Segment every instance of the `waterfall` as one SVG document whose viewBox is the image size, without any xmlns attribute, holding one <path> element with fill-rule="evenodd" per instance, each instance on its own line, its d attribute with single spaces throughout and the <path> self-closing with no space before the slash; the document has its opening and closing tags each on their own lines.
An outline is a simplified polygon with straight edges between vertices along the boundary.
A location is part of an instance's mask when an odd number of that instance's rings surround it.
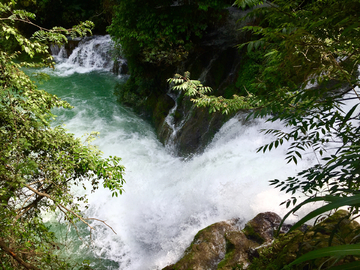
<svg viewBox="0 0 360 270">
<path fill-rule="evenodd" d="M 121 70 L 126 64 L 126 60 L 122 58 L 119 58 L 114 61 L 112 54 L 114 50 L 114 44 L 109 35 L 104 36 L 98 36 L 88 37 L 81 40 L 70 40 L 68 48 L 65 45 L 60 48 L 56 46 L 51 46 L 51 51 L 55 60 L 58 64 L 57 65 L 58 75 L 67 76 L 75 73 L 87 73 L 95 70 L 108 71 L 114 71 L 114 73 L 119 74 L 125 73 Z M 120 70 L 114 70 L 115 67 Z"/>
<path fill-rule="evenodd" d="M 95 222 L 96 229 L 92 234 L 92 247 L 90 251 L 81 243 L 68 252 L 73 256 L 94 260 L 93 267 L 97 269 L 150 270 L 160 269 L 178 260 L 197 232 L 212 223 L 233 218 L 239 218 L 244 222 L 252 218 L 261 211 L 274 211 L 282 215 L 287 211 L 284 207 L 279 207 L 279 203 L 289 197 L 268 186 L 268 180 L 275 178 L 283 179 L 296 173 L 314 162 L 312 155 L 305 155 L 304 160 L 297 165 L 284 165 L 285 147 L 273 151 L 268 154 L 256 153 L 257 148 L 273 139 L 258 132 L 262 128 L 282 128 L 282 123 L 268 123 L 261 119 L 245 122 L 242 115 L 238 115 L 228 121 L 215 136 L 204 152 L 187 159 L 176 157 L 159 143 L 152 127 L 129 110 L 116 103 L 113 94 L 113 87 L 117 81 L 122 79 L 106 71 L 110 71 L 110 61 L 97 59 L 109 55 L 104 50 L 110 47 L 110 40 L 107 36 L 81 42 L 68 59 L 63 59 L 56 65 L 55 70 L 46 70 L 52 78 L 40 87 L 63 98 L 75 107 L 72 111 L 58 109 L 54 113 L 58 115 L 57 123 L 65 123 L 68 130 L 78 136 L 90 131 L 100 131 L 100 138 L 95 142 L 103 152 L 105 156 L 116 155 L 122 158 L 122 163 L 126 168 L 124 194 L 114 199 L 107 190 L 101 189 L 89 195 L 90 208 L 85 213 L 90 217 L 95 217 L 106 221 L 118 234 Z M 85 233 L 84 238 L 89 240 L 89 236 Z"/>
</svg>

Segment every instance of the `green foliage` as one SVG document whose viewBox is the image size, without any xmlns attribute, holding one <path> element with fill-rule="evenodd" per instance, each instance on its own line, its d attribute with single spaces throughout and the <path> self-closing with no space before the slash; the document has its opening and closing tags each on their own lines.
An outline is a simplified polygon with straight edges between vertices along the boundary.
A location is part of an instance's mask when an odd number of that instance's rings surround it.
<svg viewBox="0 0 360 270">
<path fill-rule="evenodd" d="M 178 75 L 180 74 L 175 74 L 174 78 L 168 79 L 168 83 L 175 83 L 172 87 L 173 90 L 180 91 L 186 91 L 185 95 L 189 96 L 193 96 L 197 94 L 202 95 L 213 90 L 209 87 L 203 86 L 200 81 L 196 80 L 190 80 L 190 72 L 185 72 L 184 76 Z"/>
<path fill-rule="evenodd" d="M 226 13 L 222 8 L 231 5 L 233 1 L 225 0 L 217 0 L 205 1 L 201 0 L 191 1 L 153 0 L 149 1 L 129 0 L 114 0 L 114 15 L 108 31 L 117 45 L 117 53 L 127 59 L 130 75 L 130 79 L 124 84 L 119 85 L 116 90 L 119 99 L 122 103 L 130 106 L 143 115 L 153 115 L 153 109 L 156 105 L 156 100 L 167 91 L 166 79 L 172 75 L 180 63 L 184 61 L 200 41 L 204 34 L 223 18 Z"/>
<path fill-rule="evenodd" d="M 359 84 L 357 71 L 360 58 L 359 43 L 359 23 L 353 10 L 360 8 L 360 1 L 316 1 L 301 4 L 294 1 L 276 1 L 258 10 L 256 14 L 263 17 L 262 25 L 245 27 L 261 38 L 248 43 L 248 51 L 259 45 L 267 47 L 267 64 L 257 84 L 258 88 L 268 92 L 275 92 L 276 95 L 265 95 L 267 104 L 255 114 L 260 116 L 274 113 L 270 121 L 281 119 L 292 129 L 289 133 L 278 130 L 268 130 L 264 132 L 277 136 L 276 140 L 260 148 L 264 152 L 282 145 L 284 141 L 292 141 L 286 156 L 287 161 L 296 163 L 302 157 L 302 153 L 310 149 L 322 160 L 317 164 L 284 181 L 272 180 L 271 184 L 291 194 L 300 191 L 312 197 L 291 210 L 285 217 L 294 212 L 307 203 L 315 201 L 326 201 L 330 203 L 314 211 L 298 222 L 295 227 L 327 211 L 343 206 L 351 206 L 351 214 L 356 214 L 358 210 L 357 193 L 359 189 L 360 156 L 359 147 L 359 115 L 357 108 L 359 101 L 359 94 L 356 88 Z M 297 262 L 320 256 L 332 256 L 332 249 L 320 249 L 299 258 Z M 343 102 L 349 99 L 357 103 L 349 108 L 342 106 Z M 293 197 L 285 203 L 287 207 L 296 203 L 297 198 Z M 348 246 L 340 246 L 335 248 L 340 257 L 342 250 L 347 250 Z M 359 255 L 358 249 L 354 248 L 348 254 Z M 320 86 L 308 87 L 315 82 Z M 330 195 L 321 198 L 321 194 L 332 194 Z"/>
<path fill-rule="evenodd" d="M 189 51 L 192 47 L 195 40 L 202 36 L 206 29 L 213 23 L 221 18 L 219 10 L 230 3 L 223 0 L 201 1 L 180 1 L 176 4 L 171 0 L 134 1 L 130 0 L 116 1 L 116 5 L 114 17 L 111 26 L 107 29 L 115 41 L 121 44 L 122 50 L 127 59 L 130 61 L 130 70 L 134 68 L 131 64 L 134 61 L 150 63 L 157 65 L 168 65 L 177 64 L 187 58 Z"/>
<path fill-rule="evenodd" d="M 192 101 L 199 107 L 209 107 L 209 113 L 220 111 L 225 114 L 241 109 L 249 109 L 253 108 L 252 99 L 252 95 L 249 95 L 246 97 L 234 95 L 232 99 L 226 99 L 221 96 L 220 97 L 214 96 L 210 96 L 205 94 L 212 91 L 211 87 L 203 86 L 200 81 L 196 80 L 190 80 L 190 72 L 185 72 L 184 76 L 179 74 L 175 74 L 173 78 L 168 78 L 168 83 L 170 83 L 173 90 L 180 91 L 184 91 L 186 96 L 192 97 L 191 101 Z"/>
<path fill-rule="evenodd" d="M 303 226 L 301 230 L 293 229 L 289 232 L 285 234 L 280 234 L 271 245 L 262 247 L 258 249 L 259 256 L 253 258 L 249 267 L 250 270 L 264 269 L 265 270 L 296 269 L 334 269 L 347 269 L 347 266 L 353 267 L 358 263 L 358 259 L 352 255 L 358 248 L 359 242 L 358 235 L 360 230 L 359 225 L 356 221 L 350 219 L 350 213 L 344 210 L 339 210 L 325 220 L 324 219 L 315 226 Z M 329 253 L 322 253 L 329 251 Z"/>
<path fill-rule="evenodd" d="M 257 77 L 261 74 L 263 59 L 264 61 L 263 51 L 257 50 L 246 53 L 242 59 L 242 64 L 239 70 L 237 80 L 235 84 L 236 88 L 240 90 L 239 94 L 247 95 L 247 92 L 257 94 L 257 88 L 253 86 L 257 81 Z"/>
<path fill-rule="evenodd" d="M 86 197 L 73 194 L 70 189 L 72 185 L 81 185 L 85 188 L 89 181 L 93 192 L 98 189 L 100 184 L 109 189 L 115 197 L 122 193 L 124 167 L 119 164 L 120 159 L 116 157 L 102 158 L 99 150 L 89 144 L 94 134 L 92 134 L 83 142 L 59 126 L 55 127 L 50 126 L 53 115 L 50 110 L 55 107 L 72 108 L 69 104 L 55 96 L 37 88 L 33 81 L 22 71 L 22 67 L 52 66 L 53 62 L 48 53 L 48 42 L 66 42 L 66 35 L 83 35 L 90 31 L 91 22 L 86 22 L 69 30 L 59 27 L 48 30 L 41 28 L 29 40 L 21 35 L 15 25 L 22 22 L 32 24 L 30 20 L 35 15 L 22 10 L 13 10 L 13 1 L 7 4 L 0 3 L 0 38 L 1 42 L 0 59 L 0 220 L 0 266 L 4 269 L 68 269 L 73 267 L 59 258 L 54 252 L 58 248 L 54 235 L 44 224 L 40 213 L 55 210 L 62 214 L 65 220 L 76 227 L 76 222 L 80 221 L 92 228 L 87 218 L 82 215 L 80 206 L 87 202 Z M 8 51 L 7 40 L 16 42 L 31 59 L 37 54 L 44 55 L 44 61 L 40 63 L 18 63 L 14 62 L 19 53 Z"/>
<path fill-rule="evenodd" d="M 63 0 L 59 1 L 53 0 L 18 0 L 16 6 L 17 9 L 25 9 L 37 15 L 33 20 L 35 23 L 47 28 L 51 28 L 60 25 L 67 28 L 71 28 L 73 25 L 77 25 L 81 21 L 90 20 L 94 22 L 95 24 L 94 32 L 98 34 L 104 34 L 106 28 L 109 24 L 110 18 L 109 20 L 110 4 L 106 0 Z M 35 28 L 28 25 L 20 25 L 21 29 L 27 34 L 32 33 Z"/>
<path fill-rule="evenodd" d="M 359 115 L 357 111 L 359 100 L 359 93 L 355 87 L 359 85 L 357 70 L 360 58 L 359 43 L 359 24 L 354 10 L 360 7 L 360 1 L 314 1 L 301 6 L 295 1 L 288 2 L 276 1 L 261 14 L 266 19 L 262 23 L 267 26 L 250 26 L 245 28 L 262 37 L 258 40 L 248 43 L 249 51 L 260 42 L 268 46 L 267 65 L 257 86 L 267 91 L 275 91 L 280 94 L 278 102 L 270 96 L 267 100 L 270 104 L 257 115 L 267 115 L 271 111 L 276 114 L 270 120 L 282 119 L 291 129 L 290 133 L 277 130 L 265 131 L 278 137 L 275 141 L 260 148 L 264 151 L 279 147 L 284 141 L 292 141 L 287 153 L 287 161 L 296 163 L 302 157 L 301 152 L 311 149 L 321 159 L 319 163 L 299 173 L 297 177 L 289 177 L 286 181 L 272 180 L 271 184 L 289 193 L 300 191 L 312 197 L 291 210 L 285 217 L 294 212 L 307 203 L 324 200 L 331 203 L 317 209 L 298 222 L 295 227 L 327 211 L 343 206 L 351 206 L 351 214 L 358 213 L 358 199 L 360 163 L 359 140 Z M 350 250 L 346 245 L 316 250 L 301 257 L 295 263 L 323 256 L 331 256 L 335 251 L 339 257 L 345 250 L 349 250 L 347 255 L 359 255 L 358 248 L 352 245 Z M 340 105 L 347 99 L 353 99 L 357 104 L 349 108 Z M 297 197 L 293 197 L 285 205 L 296 204 Z M 311 83 L 318 83 L 318 87 L 306 87 Z M 331 196 L 319 197 L 320 194 L 331 194 Z M 344 270 L 348 266 L 342 265 Z M 353 263 L 348 267 L 354 267 Z"/>
<path fill-rule="evenodd" d="M 345 245 L 328 247 L 313 251 L 307 253 L 294 261 L 288 265 L 285 269 L 291 269 L 290 267 L 299 263 L 327 256 L 334 256 L 338 257 L 343 256 L 352 255 L 356 254 L 357 256 L 360 252 L 360 244 L 354 244 L 350 245 Z M 358 267 L 360 266 L 360 262 L 356 261 L 349 264 L 328 268 L 331 269 L 357 269 L 353 267 Z"/>
</svg>

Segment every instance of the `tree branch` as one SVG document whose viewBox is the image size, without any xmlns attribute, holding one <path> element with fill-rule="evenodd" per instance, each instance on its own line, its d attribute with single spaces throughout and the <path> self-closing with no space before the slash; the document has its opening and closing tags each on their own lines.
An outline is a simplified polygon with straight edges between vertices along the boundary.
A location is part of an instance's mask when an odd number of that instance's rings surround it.
<svg viewBox="0 0 360 270">
<path fill-rule="evenodd" d="M 9 248 L 3 240 L 4 239 L 0 238 L 0 248 L 2 249 L 10 255 L 19 263 L 27 269 L 29 269 L 40 270 L 40 269 L 24 261 Z"/>
<path fill-rule="evenodd" d="M 37 194 L 41 196 L 46 197 L 52 200 L 58 207 L 61 211 L 61 207 L 62 208 L 76 216 L 78 218 L 89 227 L 92 229 L 95 229 L 79 215 L 77 214 L 73 211 L 67 208 L 63 205 L 59 203 L 57 203 L 55 199 L 54 199 L 49 195 L 45 193 L 40 192 L 37 190 L 28 185 L 25 185 L 26 187 Z"/>
<path fill-rule="evenodd" d="M 86 218 L 86 220 L 96 220 L 103 223 L 104 224 L 108 227 L 116 234 L 117 234 L 115 230 L 104 221 L 96 218 Z"/>
</svg>

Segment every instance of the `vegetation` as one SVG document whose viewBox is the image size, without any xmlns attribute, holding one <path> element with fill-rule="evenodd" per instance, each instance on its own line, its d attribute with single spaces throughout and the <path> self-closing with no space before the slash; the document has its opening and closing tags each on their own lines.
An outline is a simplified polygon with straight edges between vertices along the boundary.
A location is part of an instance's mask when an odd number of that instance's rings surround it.
<svg viewBox="0 0 360 270">
<path fill-rule="evenodd" d="M 90 20 L 95 23 L 95 25 L 92 31 L 96 34 L 106 34 L 106 28 L 111 22 L 111 11 L 112 1 L 108 0 L 63 0 L 59 1 L 51 0 L 17 0 L 15 8 L 20 9 L 24 9 L 37 15 L 33 20 L 37 24 L 47 28 L 51 28 L 60 25 L 64 27 L 69 28 L 81 21 Z M 19 25 L 23 32 L 30 35 L 38 29 L 29 25 Z M 10 0 L 4 2 L 11 2 Z"/>
<path fill-rule="evenodd" d="M 251 270 L 263 269 L 272 270 L 280 270 L 287 266 L 285 269 L 325 269 L 337 264 L 341 264 L 339 269 L 346 269 L 344 263 L 348 263 L 352 268 L 348 269 L 357 269 L 356 264 L 356 257 L 352 256 L 340 256 L 345 252 L 352 252 L 359 247 L 358 240 L 353 240 L 353 244 L 347 246 L 346 251 L 338 245 L 350 242 L 352 238 L 357 238 L 360 229 L 359 225 L 356 221 L 349 219 L 350 213 L 344 210 L 339 210 L 329 217 L 323 220 L 314 226 L 306 226 L 300 230 L 294 230 L 289 233 L 279 235 L 271 245 L 258 249 L 259 255 L 254 257 L 249 268 Z M 321 252 L 331 250 L 337 255 L 326 259 Z M 325 247 L 325 249 L 318 249 L 321 247 Z M 330 242 L 332 246 L 328 247 Z M 311 256 L 312 260 L 308 261 Z M 300 255 L 307 254 L 304 256 Z"/>
<path fill-rule="evenodd" d="M 202 36 L 207 28 L 215 21 L 221 18 L 219 10 L 232 3 L 223 0 L 201 1 L 187 1 L 155 0 L 144 2 L 127 0 L 116 2 L 114 18 L 112 24 L 108 29 L 113 38 L 121 45 L 121 50 L 129 61 L 135 61 L 151 63 L 157 65 L 169 65 L 179 63 L 185 59 L 193 45 L 194 41 Z M 133 65 L 129 68 L 135 68 Z"/>
<path fill-rule="evenodd" d="M 261 51 L 264 57 L 263 66 L 251 88 L 246 95 L 229 99 L 207 95 L 195 84 L 189 83 L 190 79 L 177 75 L 171 81 L 179 84 L 178 88 L 185 89 L 198 106 L 210 106 L 210 111 L 221 111 L 225 113 L 240 109 L 253 109 L 253 117 L 267 117 L 269 121 L 282 120 L 291 131 L 275 130 L 265 130 L 264 133 L 276 135 L 276 140 L 257 149 L 264 152 L 280 146 L 286 141 L 291 141 L 286 157 L 286 161 L 297 163 L 305 153 L 312 152 L 319 159 L 317 164 L 285 180 L 272 179 L 271 184 L 293 196 L 285 202 L 287 207 L 297 204 L 297 191 L 304 194 L 310 198 L 293 208 L 286 217 L 308 203 L 316 201 L 324 201 L 329 203 L 311 213 L 294 226 L 294 229 L 303 223 L 327 211 L 349 205 L 350 215 L 357 216 L 360 199 L 359 189 L 360 177 L 360 143 L 358 135 L 360 131 L 360 117 L 358 105 L 360 101 L 358 67 L 360 59 L 360 27 L 357 11 L 360 7 L 360 1 L 356 0 L 335 1 L 331 0 L 290 1 L 274 0 L 257 7 L 247 17 L 256 18 L 257 24 L 245 26 L 242 30 L 251 32 L 253 39 L 240 47 L 246 45 L 249 53 L 255 50 Z M 353 245 L 351 252 L 345 252 L 349 246 L 345 245 L 340 247 L 314 251 L 303 258 L 312 259 L 321 256 L 336 257 L 335 266 L 344 255 L 359 255 L 359 245 Z M 237 0 L 236 3 L 243 8 L 257 6 L 265 2 L 254 0 Z M 355 261 L 348 267 L 359 267 L 359 262 Z M 343 244 L 354 244 L 355 238 Z"/>
<path fill-rule="evenodd" d="M 193 1 L 153 0 L 144 2 L 139 0 L 116 0 L 112 23 L 108 30 L 113 39 L 121 48 L 119 53 L 127 59 L 129 68 L 130 78 L 124 85 L 120 85 L 117 90 L 119 99 L 122 103 L 144 112 L 144 108 L 155 107 L 153 103 L 159 96 L 167 91 L 165 79 L 172 75 L 182 61 L 186 60 L 189 54 L 200 41 L 204 34 L 223 18 L 223 8 L 232 4 L 230 0 L 215 0 L 207 1 L 199 0 Z"/>
<path fill-rule="evenodd" d="M 35 15 L 24 10 L 13 9 L 15 1 L 0 4 L 0 129 L 0 265 L 2 269 L 73 269 L 74 266 L 60 259 L 55 252 L 58 248 L 54 234 L 46 227 L 41 214 L 48 211 L 57 213 L 76 228 L 76 223 L 80 221 L 93 228 L 88 218 L 84 217 L 81 211 L 86 200 L 86 196 L 75 194 L 70 190 L 73 185 L 91 186 L 92 191 L 98 189 L 100 183 L 116 196 L 122 193 L 124 167 L 119 164 L 120 159 L 116 157 L 102 158 L 99 150 L 89 144 L 93 136 L 92 134 L 83 142 L 67 132 L 61 127 L 50 127 L 53 116 L 50 110 L 55 107 L 72 108 L 69 104 L 50 94 L 37 88 L 33 81 L 21 70 L 25 67 L 53 66 L 53 62 L 48 53 L 48 43 L 66 42 L 66 36 L 84 35 L 89 32 L 93 24 L 89 21 L 69 29 L 55 27 L 48 30 L 37 26 L 31 22 Z M 44 60 L 40 63 L 22 63 L 14 62 L 21 52 L 8 51 L 14 43 L 31 58 L 38 55 Z M 16 27 L 20 22 L 39 27 L 29 40 L 22 36 Z"/>
</svg>

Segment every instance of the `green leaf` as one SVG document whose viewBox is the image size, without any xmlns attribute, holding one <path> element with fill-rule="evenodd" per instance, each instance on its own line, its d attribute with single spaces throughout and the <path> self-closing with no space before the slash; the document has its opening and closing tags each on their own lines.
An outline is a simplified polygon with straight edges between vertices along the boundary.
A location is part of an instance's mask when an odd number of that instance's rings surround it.
<svg viewBox="0 0 360 270">
<path fill-rule="evenodd" d="M 327 270 L 356 270 L 360 269 L 360 263 L 359 261 L 355 261 L 355 262 L 348 263 L 332 267 Z"/>
<path fill-rule="evenodd" d="M 307 261 L 314 259 L 325 257 L 330 257 L 335 256 L 335 257 L 351 255 L 360 255 L 360 244 L 354 244 L 350 245 L 345 245 L 335 246 L 323 248 L 309 252 L 296 259 L 296 260 L 289 264 L 288 267 Z M 340 269 L 355 269 L 353 268 L 345 268 L 347 264 L 341 266 L 345 267 Z M 358 261 L 356 265 L 360 265 Z M 353 265 L 349 267 L 353 267 L 355 265 Z"/>
<path fill-rule="evenodd" d="M 318 216 L 319 215 L 334 209 L 336 209 L 343 206 L 360 206 L 360 194 L 358 194 L 348 197 L 341 197 L 329 195 L 322 197 L 317 197 L 309 199 L 305 201 L 290 211 L 284 218 L 285 219 L 292 213 L 293 213 L 298 210 L 302 206 L 311 202 L 320 201 L 324 201 L 331 202 L 326 205 L 316 209 L 311 212 L 304 217 L 292 226 L 289 232 L 294 230 L 296 229 L 306 222 Z"/>
</svg>

